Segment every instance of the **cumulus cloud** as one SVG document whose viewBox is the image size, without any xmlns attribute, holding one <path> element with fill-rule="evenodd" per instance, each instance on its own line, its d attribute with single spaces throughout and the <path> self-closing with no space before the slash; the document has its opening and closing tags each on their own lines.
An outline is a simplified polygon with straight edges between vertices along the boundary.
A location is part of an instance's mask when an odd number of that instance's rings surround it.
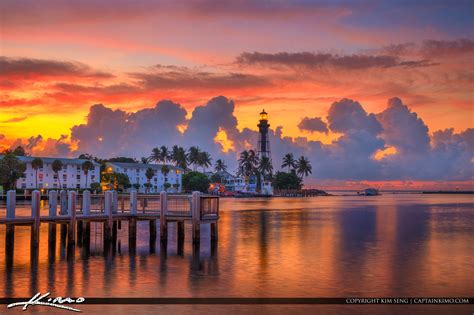
<svg viewBox="0 0 474 315">
<path fill-rule="evenodd" d="M 319 117 L 309 118 L 311 117 L 304 117 L 299 124 L 298 127 L 301 130 L 313 132 L 322 132 L 326 133 L 329 131 L 325 122 Z"/>
<path fill-rule="evenodd" d="M 398 98 L 388 100 L 387 108 L 379 114 L 367 113 L 359 102 L 348 99 L 341 99 L 330 106 L 325 124 L 321 118 L 304 118 L 301 125 L 307 129 L 341 133 L 341 137 L 329 144 L 325 144 L 302 137 L 293 138 L 284 135 L 281 125 L 270 129 L 269 133 L 274 169 L 279 169 L 282 156 L 290 151 L 297 157 L 303 155 L 309 158 L 313 166 L 313 180 L 373 181 L 392 180 L 452 180 L 461 181 L 472 180 L 472 161 L 474 153 L 474 128 L 456 134 L 453 129 L 440 130 L 431 134 L 421 118 Z M 57 139 L 44 139 L 40 135 L 24 140 L 19 139 L 11 145 L 23 145 L 28 151 L 38 155 L 67 156 L 76 156 L 81 153 L 89 153 L 101 157 L 124 156 L 139 157 L 149 155 L 153 147 L 178 145 L 188 147 L 195 145 L 210 152 L 214 159 L 223 158 L 231 171 L 236 169 L 238 155 L 242 150 L 256 148 L 259 132 L 246 128 L 240 131 L 237 127 L 238 121 L 234 114 L 235 106 L 233 101 L 220 95 L 195 108 L 188 119 L 188 113 L 181 105 L 168 100 L 160 101 L 154 107 L 142 109 L 134 113 L 108 107 L 101 104 L 91 106 L 86 123 L 71 128 L 71 138 L 64 135 Z M 232 145 L 230 150 L 223 152 L 221 144 L 214 140 L 218 132 L 224 132 Z M 393 146 L 397 151 L 375 160 L 375 153 Z M 186 126 L 185 131 L 178 130 L 178 126 Z M 77 148 L 73 152 L 71 142 Z"/>
<path fill-rule="evenodd" d="M 353 130 L 364 130 L 373 134 L 377 134 L 381 132 L 382 128 L 375 115 L 373 114 L 368 114 L 359 103 L 350 99 L 343 99 L 332 104 L 329 110 L 327 119 L 331 130 L 342 133 Z"/>
<path fill-rule="evenodd" d="M 296 53 L 280 52 L 278 53 L 244 52 L 237 57 L 235 63 L 241 65 L 258 65 L 275 67 L 310 68 L 317 68 L 327 66 L 348 70 L 357 70 L 375 68 L 408 67 L 406 68 L 429 66 L 433 64 L 426 60 L 401 60 L 398 56 L 390 55 L 376 55 L 363 54 L 341 55 L 326 53 L 298 52 Z"/>
<path fill-rule="evenodd" d="M 0 135 L 0 146 L 2 150 L 6 149 L 10 149 L 12 150 L 19 146 L 23 147 L 28 154 L 35 156 L 42 156 L 65 157 L 72 157 L 71 144 L 67 135 L 61 135 L 58 139 L 50 138 L 44 139 L 42 135 L 32 136 L 26 139 L 17 138 L 13 140 L 9 139 L 4 135 Z"/>
<path fill-rule="evenodd" d="M 393 98 L 388 101 L 388 107 L 381 113 L 377 115 L 377 120 L 381 123 L 383 130 L 382 136 L 388 145 L 396 147 L 398 151 L 404 154 L 415 153 L 426 153 L 430 148 L 430 140 L 428 132 L 428 128 L 423 121 L 416 113 L 410 111 L 409 106 L 404 105 L 399 98 Z"/>
</svg>

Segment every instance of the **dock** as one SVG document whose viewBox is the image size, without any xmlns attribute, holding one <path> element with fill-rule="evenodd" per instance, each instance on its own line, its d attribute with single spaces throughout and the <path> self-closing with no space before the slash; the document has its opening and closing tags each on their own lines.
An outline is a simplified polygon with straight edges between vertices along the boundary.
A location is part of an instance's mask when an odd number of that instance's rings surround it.
<svg viewBox="0 0 474 315">
<path fill-rule="evenodd" d="M 155 242 L 157 237 L 157 222 L 159 222 L 159 229 L 161 244 L 166 243 L 168 238 L 168 224 L 177 224 L 177 239 L 184 242 L 185 236 L 184 222 L 189 221 L 192 225 L 192 244 L 200 244 L 201 224 L 210 224 L 210 238 L 212 243 L 216 243 L 218 239 L 219 197 L 204 195 L 199 192 L 194 192 L 190 195 L 170 195 L 164 191 L 157 195 L 139 194 L 133 190 L 130 194 L 120 194 L 116 191 L 106 191 L 102 194 L 92 194 L 87 190 L 80 194 L 75 191 L 55 190 L 49 191 L 47 197 L 49 207 L 48 215 L 40 216 L 40 205 L 41 195 L 39 190 L 32 191 L 31 202 L 31 216 L 16 216 L 16 192 L 12 190 L 7 192 L 6 217 L 0 219 L 0 224 L 6 225 L 5 241 L 6 247 L 6 253 L 13 252 L 15 226 L 31 226 L 31 239 L 30 243 L 31 251 L 35 252 L 39 248 L 40 232 L 40 224 L 48 224 L 48 244 L 53 247 L 56 243 L 57 227 L 60 227 L 61 240 L 66 241 L 68 249 L 77 245 L 82 246 L 89 246 L 91 237 L 91 223 L 96 222 L 102 225 L 104 248 L 115 242 L 117 238 L 117 230 L 123 221 L 128 221 L 128 232 L 129 246 L 133 248 L 137 245 L 137 221 L 149 221 L 149 229 L 150 243 Z"/>
</svg>

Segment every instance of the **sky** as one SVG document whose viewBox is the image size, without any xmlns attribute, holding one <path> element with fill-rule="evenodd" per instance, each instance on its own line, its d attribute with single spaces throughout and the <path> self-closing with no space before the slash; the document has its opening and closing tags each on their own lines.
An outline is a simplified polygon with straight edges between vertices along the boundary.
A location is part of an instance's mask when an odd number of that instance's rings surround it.
<svg viewBox="0 0 474 315">
<path fill-rule="evenodd" d="M 255 147 L 258 114 L 263 108 L 270 114 L 272 155 L 275 169 L 279 169 L 281 158 L 287 152 L 309 156 L 314 172 L 306 182 L 309 187 L 359 188 L 369 185 L 385 188 L 416 189 L 473 188 L 473 129 L 474 10 L 472 1 L 193 1 L 179 3 L 172 1 L 82 1 L 7 1 L 0 2 L 0 150 L 22 144 L 34 155 L 71 156 L 87 153 L 103 157 L 122 155 L 136 157 L 146 156 L 155 146 L 176 144 L 184 146 L 197 145 L 211 152 L 215 159 L 222 157 L 234 170 L 236 157 L 241 150 Z"/>
</svg>

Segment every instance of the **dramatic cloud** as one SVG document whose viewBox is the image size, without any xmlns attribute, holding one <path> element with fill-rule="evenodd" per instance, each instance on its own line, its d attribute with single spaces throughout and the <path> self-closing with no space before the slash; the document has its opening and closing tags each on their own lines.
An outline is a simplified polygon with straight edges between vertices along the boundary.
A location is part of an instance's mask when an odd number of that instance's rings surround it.
<svg viewBox="0 0 474 315">
<path fill-rule="evenodd" d="M 388 101 L 388 108 L 381 113 L 377 115 L 377 119 L 381 124 L 383 128 L 382 136 L 388 146 L 394 146 L 401 154 L 418 153 L 426 153 L 430 148 L 430 139 L 428 133 L 428 128 L 423 121 L 416 113 L 411 112 L 409 108 L 398 98 L 393 98 Z"/>
<path fill-rule="evenodd" d="M 328 129 L 326 124 L 321 118 L 317 117 L 312 118 L 308 117 L 304 117 L 299 124 L 298 127 L 301 130 L 313 132 L 322 132 L 327 133 Z"/>
<path fill-rule="evenodd" d="M 376 115 L 365 111 L 361 104 L 353 100 L 345 99 L 333 103 L 328 110 L 327 127 L 320 118 L 306 118 L 301 122 L 307 129 L 341 133 L 341 137 L 329 144 L 309 140 L 303 137 L 295 138 L 284 136 L 280 126 L 270 130 L 270 137 L 274 166 L 278 168 L 281 156 L 292 151 L 296 156 L 305 155 L 309 157 L 313 165 L 315 178 L 333 180 L 395 180 L 418 179 L 427 180 L 440 179 L 470 180 L 472 175 L 472 153 L 473 131 L 470 129 L 460 134 L 454 134 L 453 130 L 438 131 L 430 138 L 427 127 L 422 120 L 397 98 L 393 98 L 388 101 L 387 109 Z M 232 171 L 236 168 L 236 160 L 239 152 L 256 146 L 258 135 L 256 131 L 245 128 L 239 132 L 237 128 L 237 120 L 234 115 L 235 103 L 221 96 L 212 99 L 204 105 L 195 108 L 190 119 L 186 119 L 186 111 L 178 104 L 167 101 L 160 101 L 155 108 L 139 110 L 135 113 L 128 113 L 118 110 L 113 110 L 101 105 L 91 107 L 87 124 L 74 127 L 72 131 L 72 139 L 78 143 L 78 153 L 90 153 L 102 156 L 129 155 L 136 157 L 146 155 L 156 146 L 177 144 L 187 147 L 194 145 L 211 152 L 214 158 L 225 158 Z M 232 143 L 231 149 L 224 154 L 221 144 L 214 141 L 218 132 L 225 132 L 228 141 Z M 376 153 L 390 147 L 396 148 L 395 153 L 384 156 L 380 159 L 374 159 Z M 177 127 L 187 125 L 184 133 L 178 132 Z M 455 166 L 449 161 L 456 161 Z"/>
<path fill-rule="evenodd" d="M 112 74 L 95 70 L 84 64 L 83 63 L 37 59 L 25 58 L 14 58 L 0 57 L 0 75 L 11 78 L 30 79 L 34 79 L 40 77 L 62 77 L 69 76 L 89 78 L 114 78 Z"/>
<path fill-rule="evenodd" d="M 368 114 L 358 102 L 348 99 L 343 99 L 340 101 L 332 104 L 329 110 L 327 119 L 331 130 L 344 133 L 353 130 L 364 130 L 372 134 L 376 134 L 380 133 L 382 129 L 374 114 Z"/>
<path fill-rule="evenodd" d="M 340 55 L 325 53 L 300 52 L 296 53 L 281 52 L 272 54 L 268 53 L 252 52 L 254 53 L 244 52 L 236 58 L 236 63 L 242 65 L 258 65 L 274 67 L 317 68 L 327 66 L 348 70 L 356 70 L 372 68 L 407 67 L 420 67 L 433 65 L 427 60 L 401 60 L 397 56 L 389 55 L 364 55 L 360 54 L 346 55 Z"/>
<path fill-rule="evenodd" d="M 457 134 L 451 129 L 436 131 L 430 136 L 428 128 L 419 117 L 398 98 L 388 100 L 387 108 L 378 114 L 367 113 L 360 103 L 349 99 L 343 99 L 330 105 L 326 119 L 327 125 L 319 118 L 304 118 L 300 124 L 306 129 L 340 134 L 339 138 L 328 145 L 302 137 L 293 138 L 283 135 L 283 127 L 277 126 L 269 131 L 274 168 L 279 169 L 282 156 L 291 151 L 296 157 L 303 155 L 309 158 L 313 166 L 313 174 L 309 179 L 310 184 L 321 180 L 358 181 L 397 181 L 425 180 L 468 181 L 473 179 L 472 167 L 474 152 L 474 129 L 469 129 Z M 135 112 L 128 112 L 118 109 L 112 109 L 100 104 L 91 107 L 85 124 L 77 125 L 72 128 L 70 138 L 64 135 L 57 139 L 45 139 L 40 135 L 24 140 L 19 139 L 11 143 L 11 148 L 21 144 L 30 152 L 37 155 L 66 156 L 76 156 L 83 152 L 102 157 L 125 156 L 135 157 L 148 156 L 153 147 L 179 145 L 184 147 L 197 146 L 211 153 L 214 161 L 219 158 L 225 159 L 230 171 L 236 170 L 238 155 L 242 150 L 256 148 L 258 132 L 247 128 L 237 129 L 238 121 L 234 114 L 235 103 L 223 96 L 218 96 L 194 109 L 190 118 L 186 119 L 188 112 L 179 104 L 165 100 L 157 103 L 155 107 L 142 109 Z M 377 153 L 392 148 L 391 152 L 376 158 Z M 223 133 L 226 139 L 218 142 L 217 137 Z M 227 142 L 225 152 L 222 141 Z"/>
</svg>

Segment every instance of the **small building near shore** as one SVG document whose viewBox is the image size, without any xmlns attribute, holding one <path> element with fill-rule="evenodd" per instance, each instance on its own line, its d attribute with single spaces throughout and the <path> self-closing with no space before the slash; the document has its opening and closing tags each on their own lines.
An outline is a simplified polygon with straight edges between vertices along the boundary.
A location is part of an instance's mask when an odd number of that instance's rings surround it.
<svg viewBox="0 0 474 315">
<path fill-rule="evenodd" d="M 165 190 L 172 193 L 178 193 L 182 191 L 182 179 L 183 169 L 172 165 L 164 164 L 125 163 L 123 162 L 107 162 L 105 172 L 108 173 L 119 173 L 127 175 L 130 181 L 131 187 L 127 189 L 128 191 L 135 190 L 142 193 L 148 192 L 153 193 L 158 193 Z M 148 180 L 146 176 L 146 171 L 149 167 L 154 171 L 154 175 L 151 179 L 149 189 L 147 189 Z M 166 165 L 170 171 L 165 175 L 162 171 L 162 167 Z"/>
<path fill-rule="evenodd" d="M 100 164 L 94 161 L 90 161 L 93 165 L 92 169 L 88 171 L 86 175 L 82 168 L 82 164 L 88 160 L 84 159 L 46 157 L 39 157 L 43 162 L 43 166 L 36 171 L 32 166 L 32 161 L 38 157 L 28 156 L 16 156 L 20 161 L 26 164 L 26 172 L 17 180 L 16 189 L 82 189 L 89 188 L 92 183 L 100 183 Z M 52 163 L 56 160 L 61 160 L 63 167 L 56 175 L 52 168 Z M 4 157 L 0 154 L 0 159 Z"/>
</svg>

